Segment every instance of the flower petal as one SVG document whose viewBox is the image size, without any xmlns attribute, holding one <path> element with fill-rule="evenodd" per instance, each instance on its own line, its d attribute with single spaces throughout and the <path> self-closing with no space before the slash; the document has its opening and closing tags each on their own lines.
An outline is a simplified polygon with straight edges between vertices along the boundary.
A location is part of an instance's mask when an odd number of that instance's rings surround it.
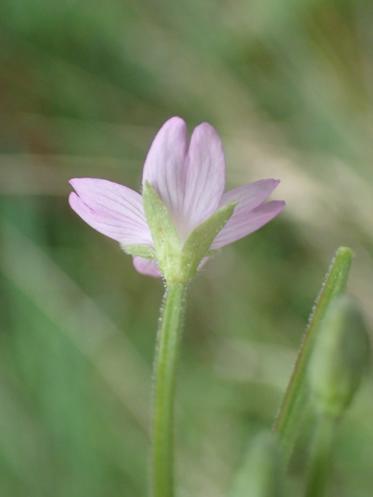
<svg viewBox="0 0 373 497">
<path fill-rule="evenodd" d="M 249 184 L 238 187 L 223 194 L 221 205 L 225 205 L 231 203 L 236 203 L 235 211 L 231 219 L 231 221 L 237 216 L 244 211 L 247 212 L 257 207 L 264 202 L 267 198 L 278 185 L 281 181 L 273 179 L 264 179 Z"/>
<path fill-rule="evenodd" d="M 272 201 L 270 202 L 261 204 L 260 206 L 250 211 L 244 210 L 238 216 L 233 215 L 222 230 L 217 236 L 211 246 L 212 249 L 218 249 L 224 246 L 242 238 L 257 230 L 266 224 L 280 213 L 285 206 L 285 201 Z"/>
<path fill-rule="evenodd" d="M 183 204 L 184 188 L 184 176 L 185 162 L 188 144 L 188 139 L 186 123 L 180 117 L 173 117 L 167 121 L 161 128 L 154 139 L 149 151 L 144 165 L 143 176 L 143 186 L 147 181 L 156 189 L 162 199 L 169 208 L 172 214 L 177 216 Z"/>
<path fill-rule="evenodd" d="M 136 270 L 140 273 L 148 276 L 155 277 L 160 277 L 162 276 L 159 270 L 157 263 L 153 260 L 147 259 L 141 257 L 135 256 L 137 257 L 133 257 L 133 264 Z"/>
<path fill-rule="evenodd" d="M 69 181 L 77 193 L 72 192 L 69 197 L 69 203 L 73 210 L 89 225 L 101 233 L 123 244 L 139 244 L 152 245 L 152 240 L 150 231 L 145 220 L 141 196 L 136 192 L 124 186 L 103 179 L 87 178 L 75 178 Z"/>
<path fill-rule="evenodd" d="M 184 219 L 187 224 L 185 236 L 195 227 L 210 216 L 219 206 L 225 186 L 225 164 L 223 148 L 221 141 L 215 129 L 207 123 L 203 123 L 196 127 L 192 135 L 188 152 L 186 169 L 185 174 L 185 190 L 183 210 L 183 215 Z"/>
</svg>

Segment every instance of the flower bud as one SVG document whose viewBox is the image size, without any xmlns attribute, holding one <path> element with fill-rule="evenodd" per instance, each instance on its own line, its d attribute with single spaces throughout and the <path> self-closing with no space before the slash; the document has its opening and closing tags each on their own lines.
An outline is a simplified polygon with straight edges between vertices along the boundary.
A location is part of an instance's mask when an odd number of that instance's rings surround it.
<svg viewBox="0 0 373 497">
<path fill-rule="evenodd" d="M 341 415 L 349 405 L 358 389 L 363 375 L 368 365 L 370 348 L 368 335 L 364 321 L 361 314 L 354 301 L 350 297 L 340 296 L 329 307 L 321 324 L 314 345 L 309 364 L 309 374 L 310 384 L 313 400 L 318 410 L 324 413 L 337 417 Z"/>
<path fill-rule="evenodd" d="M 281 455 L 280 449 L 275 435 L 266 432 L 257 435 L 253 442 L 250 446 L 242 466 L 239 471 L 235 480 L 231 497 L 280 497 L 284 496 L 283 477 Z"/>
</svg>

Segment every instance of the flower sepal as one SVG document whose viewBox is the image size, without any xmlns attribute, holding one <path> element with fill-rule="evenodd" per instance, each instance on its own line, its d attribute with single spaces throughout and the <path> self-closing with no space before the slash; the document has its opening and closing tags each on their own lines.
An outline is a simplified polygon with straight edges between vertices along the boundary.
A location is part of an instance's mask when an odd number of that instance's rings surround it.
<svg viewBox="0 0 373 497">
<path fill-rule="evenodd" d="M 155 256 L 164 279 L 169 280 L 169 275 L 177 272 L 177 262 L 180 257 L 181 249 L 181 244 L 179 238 L 167 207 L 151 184 L 146 182 L 143 189 L 143 199 L 145 215 L 149 226 L 153 241 L 155 250 Z"/>
<path fill-rule="evenodd" d="M 187 239 L 183 247 L 182 254 L 182 265 L 191 279 L 194 276 L 204 258 L 210 256 L 212 251 L 210 249 L 212 243 L 216 236 L 224 227 L 233 214 L 236 205 L 232 203 L 221 208 L 196 228 L 194 230 Z"/>
<path fill-rule="evenodd" d="M 178 234 L 168 209 L 156 191 L 150 183 L 145 183 L 143 191 L 144 209 L 147 220 L 152 236 L 155 249 L 155 257 L 162 275 L 168 283 L 187 283 L 194 277 L 204 258 L 211 254 L 210 248 L 214 239 L 225 225 L 232 215 L 235 207 L 234 203 L 224 206 L 195 228 L 183 244 Z"/>
<path fill-rule="evenodd" d="M 149 245 L 133 244 L 130 245 L 120 244 L 121 247 L 124 252 L 128 255 L 141 257 L 147 259 L 154 259 L 155 257 L 155 253 L 154 249 L 150 246 Z"/>
</svg>

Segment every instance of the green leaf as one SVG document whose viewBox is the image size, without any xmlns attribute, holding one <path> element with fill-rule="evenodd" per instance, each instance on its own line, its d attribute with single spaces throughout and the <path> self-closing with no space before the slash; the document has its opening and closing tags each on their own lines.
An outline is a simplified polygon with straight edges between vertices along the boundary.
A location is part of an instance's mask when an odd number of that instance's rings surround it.
<svg viewBox="0 0 373 497">
<path fill-rule="evenodd" d="M 232 215 L 236 204 L 230 204 L 220 209 L 204 222 L 197 227 L 189 236 L 184 245 L 182 253 L 182 265 L 187 271 L 190 276 L 193 276 L 203 258 L 209 254 L 209 250 L 212 243 L 217 234 L 220 232 Z"/>
</svg>

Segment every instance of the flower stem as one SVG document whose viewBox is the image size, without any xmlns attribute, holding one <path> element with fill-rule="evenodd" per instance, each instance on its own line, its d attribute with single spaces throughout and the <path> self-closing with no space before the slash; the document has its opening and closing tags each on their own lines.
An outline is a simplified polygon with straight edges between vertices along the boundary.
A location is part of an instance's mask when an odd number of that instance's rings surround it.
<svg viewBox="0 0 373 497">
<path fill-rule="evenodd" d="M 168 285 L 165 293 L 157 339 L 156 355 L 154 365 L 153 415 L 152 428 L 151 493 L 152 497 L 173 497 L 173 427 L 174 423 L 173 414 L 175 383 L 175 374 L 179 344 L 185 308 L 186 292 L 187 288 L 185 284 L 177 283 Z"/>
<path fill-rule="evenodd" d="M 307 398 L 307 382 L 306 371 L 315 338 L 318 332 L 320 324 L 328 307 L 335 297 L 343 292 L 345 288 L 352 258 L 352 253 L 350 249 L 345 247 L 340 247 L 337 251 L 325 278 L 319 295 L 317 299 L 306 330 L 288 386 L 278 415 L 273 428 L 279 435 L 280 439 L 284 444 L 288 458 L 295 440 L 302 417 L 301 413 L 305 411 L 305 406 Z"/>
<path fill-rule="evenodd" d="M 336 421 L 333 417 L 324 414 L 320 414 L 314 437 L 307 481 L 305 497 L 324 497 L 330 473 L 330 468 Z"/>
</svg>

